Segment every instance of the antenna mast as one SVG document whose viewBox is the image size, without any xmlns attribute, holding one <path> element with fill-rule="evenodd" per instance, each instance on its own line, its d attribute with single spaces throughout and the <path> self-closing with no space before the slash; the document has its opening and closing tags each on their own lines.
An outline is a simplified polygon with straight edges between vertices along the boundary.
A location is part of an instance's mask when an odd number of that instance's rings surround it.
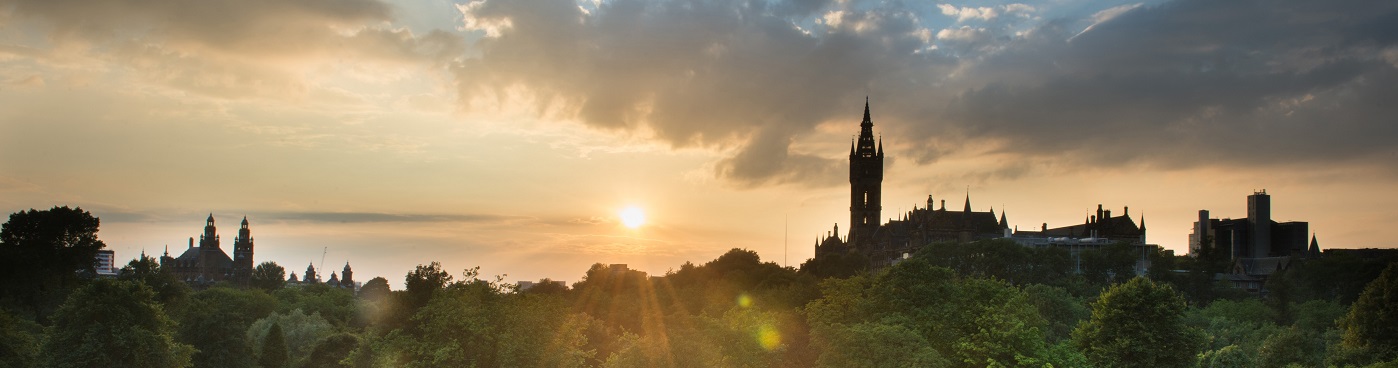
<svg viewBox="0 0 1398 368">
<path fill-rule="evenodd" d="M 324 272 L 323 264 L 325 256 L 328 251 L 328 247 L 323 247 L 322 259 L 318 268 L 320 271 L 317 275 L 317 279 L 321 278 L 319 274 Z"/>
</svg>

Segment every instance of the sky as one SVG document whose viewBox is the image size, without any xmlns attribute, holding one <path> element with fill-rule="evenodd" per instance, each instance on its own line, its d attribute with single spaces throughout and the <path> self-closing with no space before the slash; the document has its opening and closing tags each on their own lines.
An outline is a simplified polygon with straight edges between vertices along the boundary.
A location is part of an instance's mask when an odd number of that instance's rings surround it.
<svg viewBox="0 0 1398 368">
<path fill-rule="evenodd" d="M 868 98 L 875 131 L 885 144 L 884 218 L 924 205 L 928 196 L 958 209 L 968 196 L 975 210 L 1005 212 L 1012 227 L 1077 225 L 1097 204 L 1147 222 L 1147 240 L 1183 255 L 1196 211 L 1208 208 L 1216 218 L 1246 217 L 1245 196 L 1266 189 L 1277 221 L 1308 221 L 1322 248 L 1396 247 L 1386 230 L 1398 221 L 1398 1 L 984 1 L 954 2 L 827 0 L 754 1 L 516 0 L 0 0 L 0 211 L 79 206 L 102 219 L 100 237 L 121 261 L 146 254 L 181 253 L 212 213 L 229 251 L 240 219 L 249 219 L 258 262 L 274 261 L 299 274 L 310 264 L 337 270 L 349 263 L 360 281 L 381 275 L 397 285 L 414 266 L 436 261 L 455 274 L 471 266 L 509 281 L 545 279 L 577 281 L 593 263 L 622 263 L 653 274 L 711 260 L 734 247 L 755 250 L 766 260 L 794 266 L 813 256 L 813 244 L 836 224 L 848 225 L 848 150 Z M 625 227 L 619 214 L 631 207 L 645 213 L 645 225 Z"/>
</svg>

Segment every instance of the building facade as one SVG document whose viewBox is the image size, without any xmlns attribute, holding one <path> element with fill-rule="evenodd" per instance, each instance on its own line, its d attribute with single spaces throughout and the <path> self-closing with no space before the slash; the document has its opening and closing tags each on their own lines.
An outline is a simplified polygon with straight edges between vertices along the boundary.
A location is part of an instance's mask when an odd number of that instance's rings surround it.
<svg viewBox="0 0 1398 368">
<path fill-rule="evenodd" d="M 206 225 L 196 247 L 194 237 L 189 238 L 188 248 L 179 257 L 170 257 L 168 246 L 160 260 L 161 267 L 169 269 L 178 278 L 192 285 L 205 285 L 223 281 L 229 281 L 239 285 L 246 285 L 253 270 L 253 243 L 247 218 L 243 219 L 238 235 L 234 240 L 234 256 L 230 257 L 221 247 L 221 240 L 217 232 L 214 218 L 211 213 L 206 221 Z"/>
</svg>

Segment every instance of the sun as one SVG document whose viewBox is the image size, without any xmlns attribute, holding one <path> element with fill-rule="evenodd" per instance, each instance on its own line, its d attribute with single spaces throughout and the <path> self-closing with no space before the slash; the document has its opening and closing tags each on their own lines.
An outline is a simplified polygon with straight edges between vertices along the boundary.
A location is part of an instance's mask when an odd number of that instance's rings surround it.
<svg viewBox="0 0 1398 368">
<path fill-rule="evenodd" d="M 635 229 L 644 225 L 646 221 L 646 217 L 644 212 L 641 208 L 634 207 L 628 207 L 622 210 L 619 214 L 622 224 L 628 228 Z"/>
</svg>

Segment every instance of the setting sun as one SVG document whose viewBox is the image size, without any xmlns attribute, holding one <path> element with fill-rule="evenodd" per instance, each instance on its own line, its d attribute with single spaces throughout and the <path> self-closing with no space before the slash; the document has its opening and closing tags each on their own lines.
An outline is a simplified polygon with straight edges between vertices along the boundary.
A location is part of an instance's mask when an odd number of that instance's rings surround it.
<svg viewBox="0 0 1398 368">
<path fill-rule="evenodd" d="M 623 225 L 628 228 L 635 229 L 645 224 L 646 220 L 645 214 L 643 210 L 637 207 L 627 207 L 620 212 L 620 218 Z"/>
</svg>

